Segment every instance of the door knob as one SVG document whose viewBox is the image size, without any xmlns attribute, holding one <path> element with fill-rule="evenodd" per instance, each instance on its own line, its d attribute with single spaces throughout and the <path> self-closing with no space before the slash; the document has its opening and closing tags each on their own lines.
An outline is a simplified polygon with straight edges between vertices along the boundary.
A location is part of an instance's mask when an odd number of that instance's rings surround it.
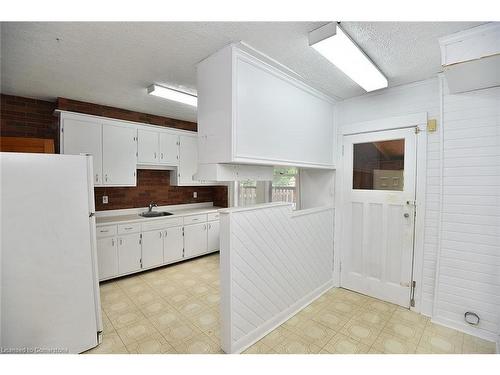
<svg viewBox="0 0 500 375">
<path fill-rule="evenodd" d="M 410 215 L 408 213 L 404 213 L 404 217 L 407 218 L 409 218 Z"/>
</svg>

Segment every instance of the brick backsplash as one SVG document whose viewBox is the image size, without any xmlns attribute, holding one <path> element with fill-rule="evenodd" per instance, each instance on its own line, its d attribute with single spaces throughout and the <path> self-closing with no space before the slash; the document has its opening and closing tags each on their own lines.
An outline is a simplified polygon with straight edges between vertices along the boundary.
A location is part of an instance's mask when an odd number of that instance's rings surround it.
<svg viewBox="0 0 500 375">
<path fill-rule="evenodd" d="M 137 177 L 137 187 L 131 187 L 109 188 L 103 187 L 95 188 L 95 202 L 96 210 L 103 210 L 145 207 L 151 202 L 155 202 L 159 205 L 167 205 L 191 203 L 212 202 L 217 206 L 227 207 L 227 186 L 207 186 L 179 187 L 170 185 L 170 171 L 162 170 L 138 170 Z M 108 204 L 102 204 L 102 198 L 103 195 L 108 195 Z M 193 198 L 193 192 L 197 192 L 197 199 Z"/>
<path fill-rule="evenodd" d="M 181 129 L 197 131 L 197 124 L 190 122 L 116 108 L 62 98 L 58 98 L 57 102 L 53 102 L 1 94 L 0 109 L 0 135 L 5 136 L 54 139 L 56 153 L 59 152 L 59 130 L 58 119 L 53 115 L 54 109 L 59 109 L 157 125 Z M 228 207 L 228 192 L 226 186 L 213 186 L 179 187 L 170 185 L 170 172 L 163 170 L 138 170 L 136 187 L 117 187 L 95 188 L 95 200 L 96 210 L 123 209 L 127 208 L 144 207 L 153 201 L 160 205 L 165 205 L 208 202 L 213 202 L 215 206 Z M 102 204 L 102 195 L 108 195 L 109 204 Z M 193 198 L 193 191 L 197 191 L 198 198 Z"/>
</svg>

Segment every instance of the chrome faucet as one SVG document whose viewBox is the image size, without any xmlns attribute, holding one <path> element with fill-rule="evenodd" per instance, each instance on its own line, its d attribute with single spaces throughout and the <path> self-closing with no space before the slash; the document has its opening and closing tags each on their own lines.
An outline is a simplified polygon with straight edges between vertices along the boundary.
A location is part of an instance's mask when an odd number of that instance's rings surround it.
<svg viewBox="0 0 500 375">
<path fill-rule="evenodd" d="M 148 212 L 152 212 L 153 207 L 157 207 L 157 204 L 155 202 L 151 202 L 148 207 L 149 207 Z"/>
</svg>

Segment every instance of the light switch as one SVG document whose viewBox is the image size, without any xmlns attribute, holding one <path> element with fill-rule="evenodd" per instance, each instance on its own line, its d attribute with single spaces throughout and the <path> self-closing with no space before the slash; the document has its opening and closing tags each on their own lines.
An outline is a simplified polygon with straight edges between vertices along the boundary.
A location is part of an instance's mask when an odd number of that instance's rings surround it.
<svg viewBox="0 0 500 375">
<path fill-rule="evenodd" d="M 104 204 L 108 204 L 108 196 L 102 196 L 102 203 Z"/>
</svg>

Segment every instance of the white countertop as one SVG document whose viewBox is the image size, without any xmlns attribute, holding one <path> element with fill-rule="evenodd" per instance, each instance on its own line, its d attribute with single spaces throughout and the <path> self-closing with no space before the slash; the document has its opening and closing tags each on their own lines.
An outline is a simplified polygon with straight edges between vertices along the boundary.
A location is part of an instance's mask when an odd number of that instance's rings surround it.
<svg viewBox="0 0 500 375">
<path fill-rule="evenodd" d="M 156 207 L 155 206 L 154 211 L 165 211 L 170 212 L 174 215 L 149 218 L 145 218 L 139 215 L 140 212 L 147 211 L 147 208 L 143 208 L 123 210 L 103 211 L 96 212 L 96 225 L 104 225 L 119 224 L 135 222 L 148 222 L 158 220 L 163 220 L 174 217 L 195 215 L 212 213 L 217 212 L 223 208 L 211 205 L 195 204 L 191 205 L 187 204 L 187 205 L 166 206 Z"/>
</svg>

